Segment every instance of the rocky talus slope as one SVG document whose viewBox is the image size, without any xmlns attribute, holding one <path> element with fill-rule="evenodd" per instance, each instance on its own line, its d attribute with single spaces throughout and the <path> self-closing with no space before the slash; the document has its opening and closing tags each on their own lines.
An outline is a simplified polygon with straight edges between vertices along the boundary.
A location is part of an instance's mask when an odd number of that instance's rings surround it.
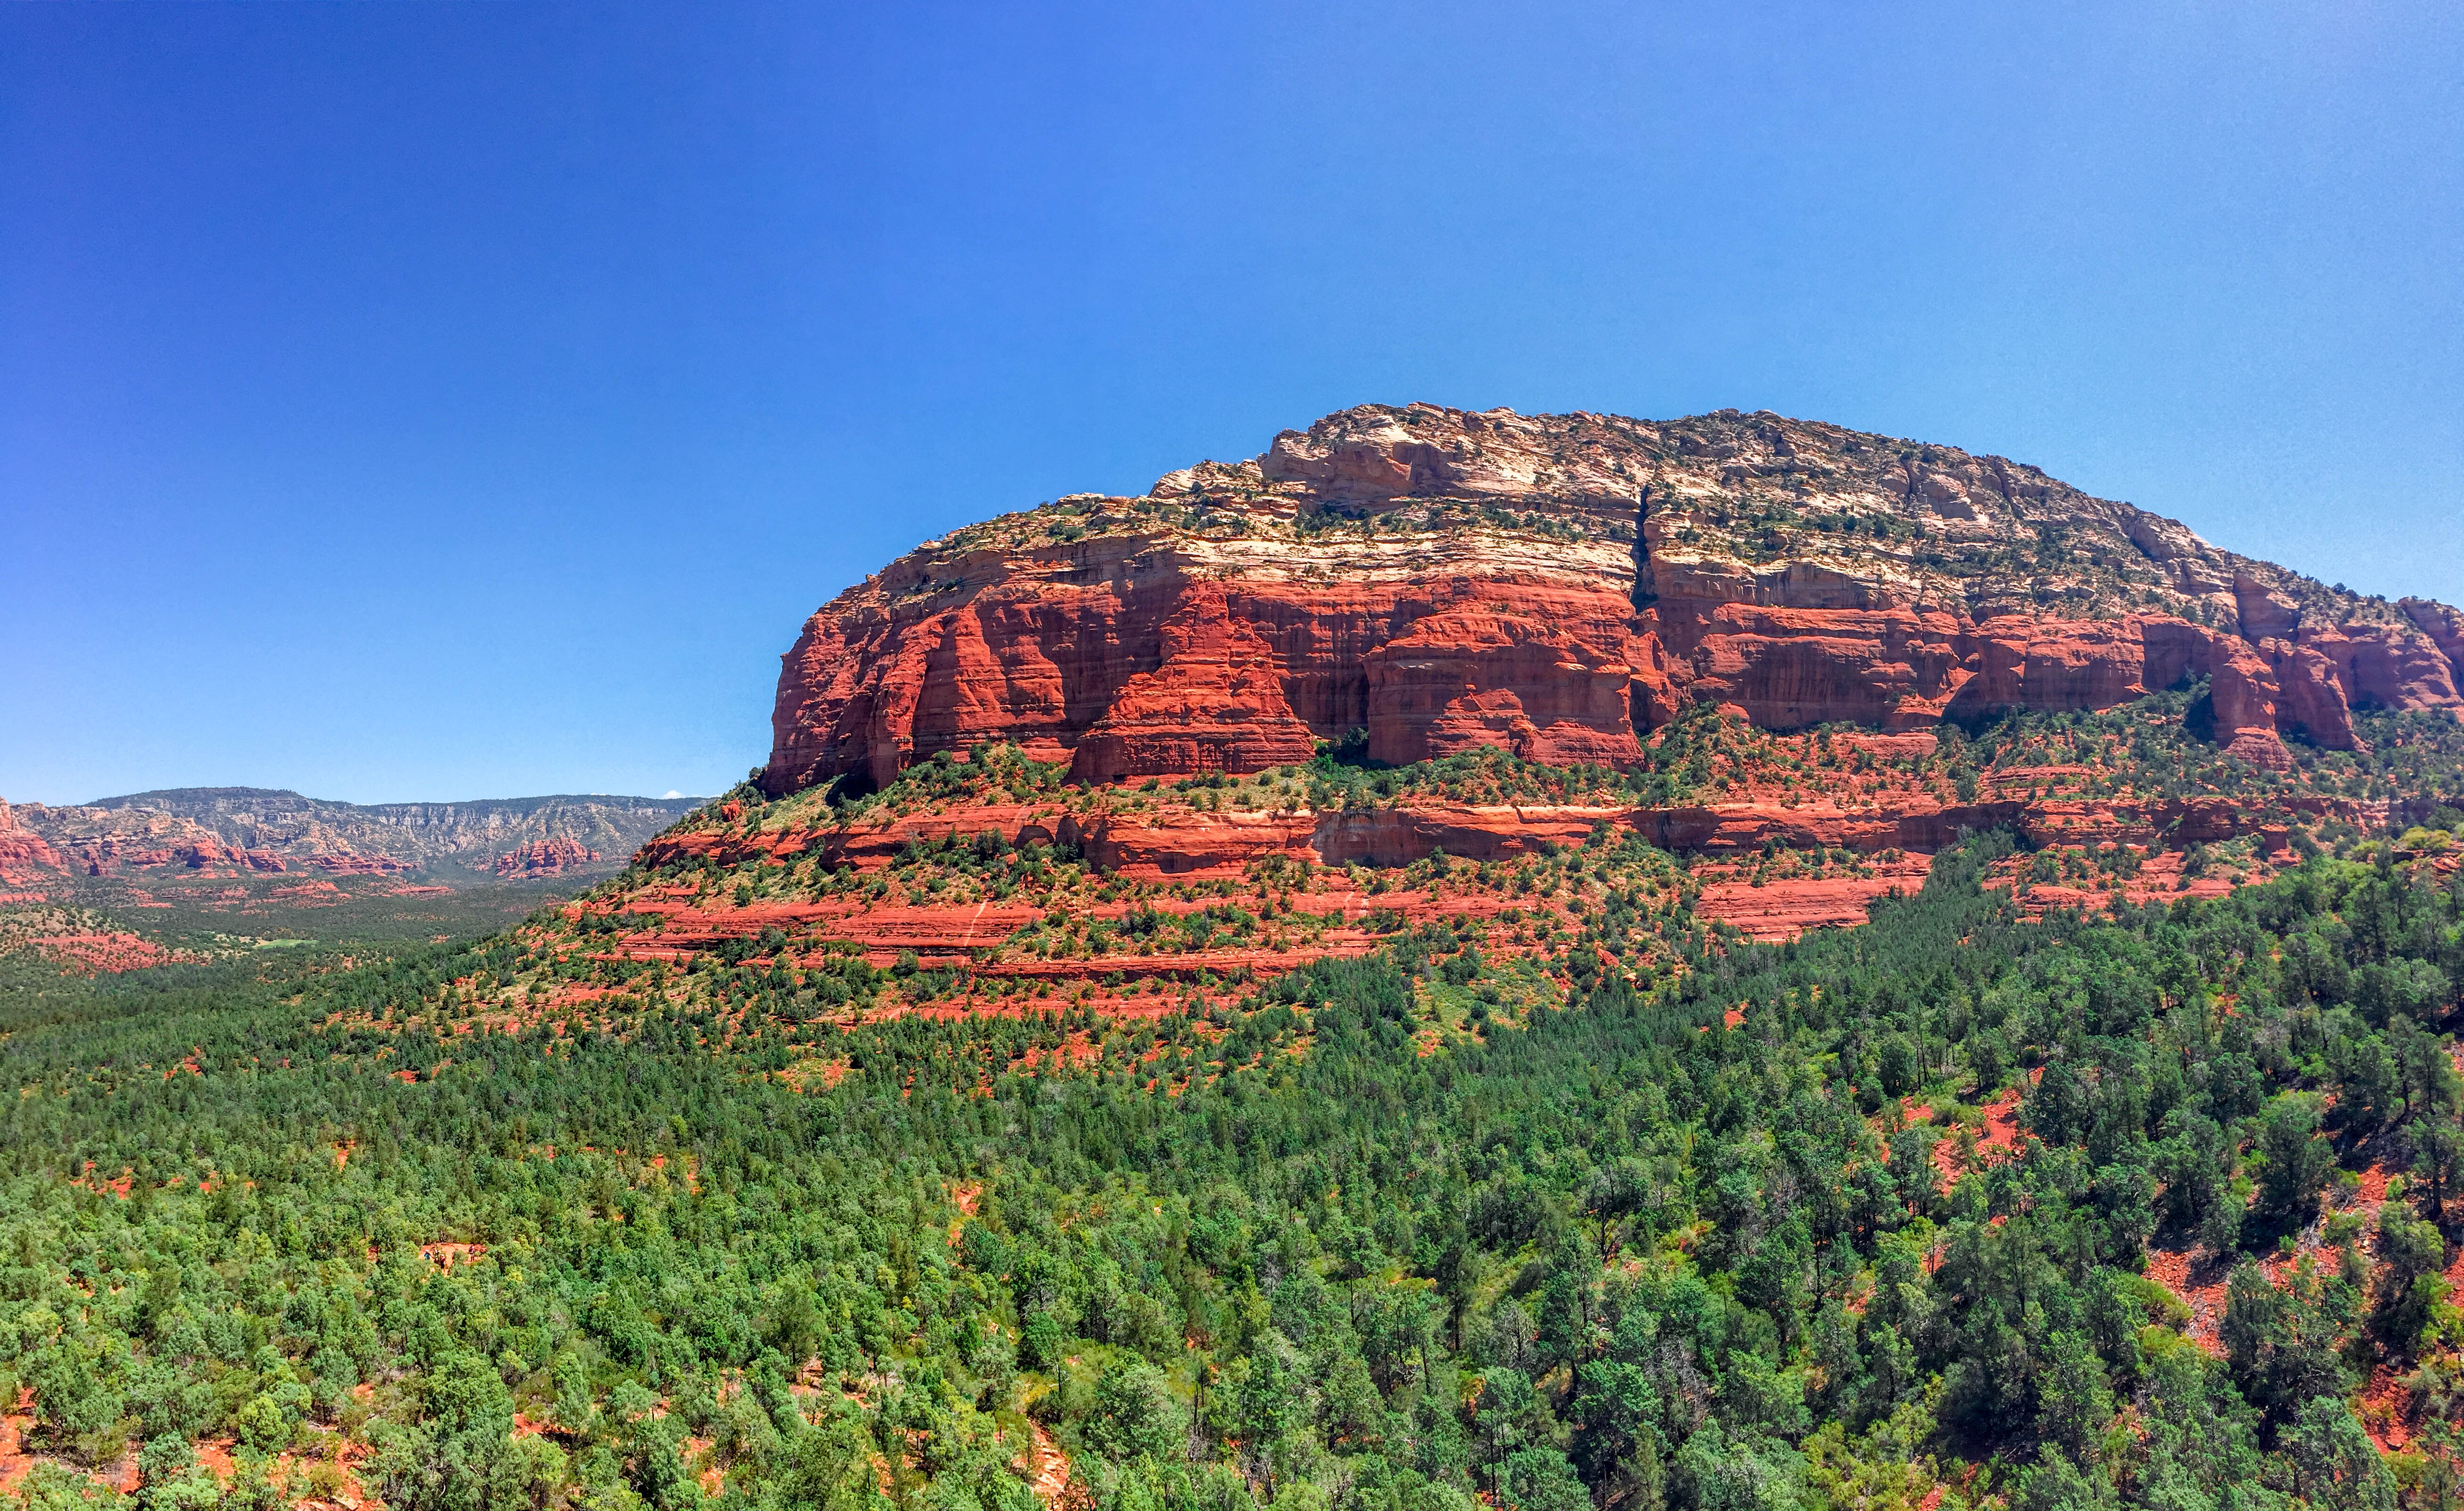
<svg viewBox="0 0 2464 1511">
<path fill-rule="evenodd" d="M 2218 743 L 2250 763 L 2284 767 L 2287 737 L 2322 749 L 2354 749 L 2356 710 L 2457 710 L 2464 620 L 2442 603 L 2365 598 L 2207 544 L 2176 522 L 2073 489 L 2026 465 L 1816 424 L 1732 411 L 1663 423 L 1589 414 L 1529 417 L 1417 405 L 1358 407 L 1281 435 L 1258 459 L 1175 471 L 1138 498 L 1078 495 L 931 541 L 818 611 L 783 661 L 766 786 L 776 795 L 846 776 L 877 787 L 933 753 L 1005 738 L 1086 782 L 1201 771 L 1258 772 L 1363 730 L 1368 757 L 1397 766 L 1491 744 L 1530 759 L 1632 765 L 1649 734 L 1692 703 L 1712 702 L 1774 730 L 1846 721 L 1903 732 L 2011 711 L 2101 711 L 2193 679 L 2208 679 Z"/>
</svg>

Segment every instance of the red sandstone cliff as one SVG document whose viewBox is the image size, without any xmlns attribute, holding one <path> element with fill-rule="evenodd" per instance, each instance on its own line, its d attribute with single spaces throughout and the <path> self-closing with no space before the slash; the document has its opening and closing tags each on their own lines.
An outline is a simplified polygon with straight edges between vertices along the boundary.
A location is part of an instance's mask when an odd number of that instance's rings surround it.
<svg viewBox="0 0 2464 1511">
<path fill-rule="evenodd" d="M 495 863 L 495 872 L 500 876 L 525 876 L 561 875 L 570 868 L 597 863 L 603 858 L 598 850 L 586 848 L 567 836 L 539 841 L 499 856 Z"/>
<path fill-rule="evenodd" d="M 1258 460 L 1176 471 L 1137 499 L 1079 495 L 931 541 L 819 611 L 783 660 L 767 782 L 780 793 L 849 773 L 877 785 L 931 753 L 1005 737 L 1091 781 L 1214 769 L 1243 772 L 1306 757 L 1315 741 L 1365 730 L 1371 757 L 1398 764 L 1488 744 L 1550 762 L 1631 762 L 1640 736 L 1688 702 L 1719 702 L 1770 728 L 1848 719 L 1898 731 L 1995 711 L 2103 709 L 2191 677 L 2211 678 L 2219 741 L 2255 763 L 2281 764 L 2284 735 L 2349 749 L 2354 708 L 2457 709 L 2464 619 L 2442 604 L 2364 599 L 2208 545 L 2175 522 L 2078 492 L 2020 464 L 1766 415 L 1721 414 L 1658 424 L 1594 415 L 1527 417 L 1415 406 L 1356 408 L 1281 436 Z"/>
<path fill-rule="evenodd" d="M 45 839 L 21 827 L 8 802 L 0 799 L 0 882 L 18 885 L 44 880 L 66 869 L 65 864 Z"/>
</svg>

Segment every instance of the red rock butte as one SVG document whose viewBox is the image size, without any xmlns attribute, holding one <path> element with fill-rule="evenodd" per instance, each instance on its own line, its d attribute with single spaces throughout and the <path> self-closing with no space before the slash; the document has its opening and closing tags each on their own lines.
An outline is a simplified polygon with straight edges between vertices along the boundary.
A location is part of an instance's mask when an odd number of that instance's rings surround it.
<svg viewBox="0 0 2464 1511">
<path fill-rule="evenodd" d="M 2099 711 L 2204 676 L 2219 745 L 2255 764 L 2283 765 L 2287 736 L 2335 750 L 2356 746 L 2353 711 L 2464 709 L 2464 615 L 2441 603 L 2369 598 L 2211 546 L 2174 520 L 2086 494 L 2020 463 L 1756 412 L 1655 422 L 1587 413 L 1531 417 L 1418 405 L 1358 406 L 1281 435 L 1255 460 L 1184 468 L 1136 497 L 1078 494 L 929 541 L 816 612 L 782 663 L 765 785 L 776 796 L 842 777 L 884 786 L 912 762 L 989 739 L 1012 740 L 1083 782 L 1275 767 L 1362 731 L 1371 759 L 1399 765 L 1487 744 L 1550 763 L 1636 761 L 1643 739 L 1688 703 L 1714 702 L 1772 730 L 1844 720 L 1899 732 L 2006 711 Z"/>
</svg>

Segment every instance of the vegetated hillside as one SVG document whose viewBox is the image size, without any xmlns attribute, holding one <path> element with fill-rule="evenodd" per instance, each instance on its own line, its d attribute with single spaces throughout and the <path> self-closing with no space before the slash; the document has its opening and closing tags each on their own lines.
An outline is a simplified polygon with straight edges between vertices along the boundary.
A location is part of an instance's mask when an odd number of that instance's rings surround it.
<svg viewBox="0 0 2464 1511">
<path fill-rule="evenodd" d="M 1631 767 L 1542 764 L 1489 747 L 1395 769 L 1347 763 L 1336 751 L 1239 778 L 1219 773 L 1091 787 L 1009 745 L 984 745 L 963 760 L 937 754 L 879 793 L 848 799 L 817 788 L 771 800 L 750 784 L 654 839 L 591 911 L 627 957 L 673 960 L 735 940 L 844 941 L 887 966 L 903 951 L 976 994 L 1029 992 L 1111 1005 L 1171 981 L 1283 971 L 1323 953 L 1360 953 L 1402 925 L 1454 918 L 1493 930 L 1515 953 L 1581 970 L 1603 902 L 1569 883 L 1565 856 L 1587 843 L 1643 843 L 1657 860 L 1609 890 L 1656 917 L 1677 904 L 1767 940 L 1860 921 L 1875 899 L 1921 885 L 1932 856 L 1966 833 L 2005 828 L 2032 848 L 2006 865 L 2032 910 L 2209 895 L 2273 875 L 2321 848 L 2428 821 L 2443 804 L 2464 807 L 2464 728 L 2443 714 L 2365 715 L 2368 752 L 2297 751 L 2285 771 L 2244 763 L 2199 736 L 2196 691 L 2145 698 L 2099 714 L 2013 714 L 1986 728 L 1883 735 L 1840 727 L 1777 734 L 1705 704 L 1655 732 Z"/>
<path fill-rule="evenodd" d="M 610 916 L 571 908 L 491 942 L 326 960 L 98 978 L 81 1000 L 9 1008 L 0 1366 L 26 1390 L 12 1471 L 58 1505 L 89 1469 L 159 1503 L 375 1496 L 400 1508 L 501 1504 L 1033 1505 L 1631 1506 L 2431 1506 L 2453 1496 L 2459 1315 L 2448 1302 L 2464 1147 L 2451 1025 L 2464 944 L 2453 830 L 2355 842 L 2227 896 L 2036 919 L 1993 879 L 2017 856 L 2006 835 L 1958 844 L 1866 927 L 1765 947 L 1695 918 L 1676 864 L 1631 835 L 1589 837 L 1550 859 L 1550 881 L 1581 901 L 1590 961 L 1539 984 L 1492 924 L 1434 918 L 1258 983 L 1151 990 L 1146 1016 L 973 996 L 920 964 L 767 937 L 651 962 L 608 948 Z M 1276 890 L 1277 923 L 1316 896 L 1306 872 Z"/>
</svg>

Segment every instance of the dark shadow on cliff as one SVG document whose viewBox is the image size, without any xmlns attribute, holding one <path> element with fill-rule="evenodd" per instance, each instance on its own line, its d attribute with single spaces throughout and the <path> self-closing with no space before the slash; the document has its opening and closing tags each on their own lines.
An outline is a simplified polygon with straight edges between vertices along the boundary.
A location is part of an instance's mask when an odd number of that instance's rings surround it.
<svg viewBox="0 0 2464 1511">
<path fill-rule="evenodd" d="M 1333 740 L 1318 740 L 1312 766 L 1329 775 L 1341 768 L 1374 771 L 1393 770 L 1391 763 L 1372 759 L 1368 755 L 1369 734 L 1365 728 L 1353 727 Z"/>
</svg>

